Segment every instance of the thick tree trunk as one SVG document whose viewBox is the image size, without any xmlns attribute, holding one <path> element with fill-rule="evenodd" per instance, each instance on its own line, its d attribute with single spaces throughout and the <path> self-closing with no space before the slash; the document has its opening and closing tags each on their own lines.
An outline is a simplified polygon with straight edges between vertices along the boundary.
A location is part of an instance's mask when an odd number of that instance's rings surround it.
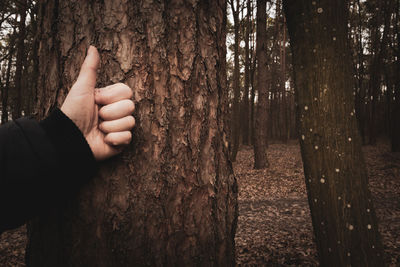
<svg viewBox="0 0 400 267">
<path fill-rule="evenodd" d="M 59 1 L 41 0 L 41 18 L 40 73 L 37 110 L 42 118 L 52 107 L 60 104 L 76 78 L 87 48 L 91 43 L 97 46 L 101 55 L 101 67 L 98 86 L 105 86 L 112 82 L 124 82 L 134 89 L 136 124 L 133 142 L 122 155 L 102 164 L 100 173 L 66 207 L 36 220 L 31 224 L 27 260 L 31 266 L 234 266 L 234 240 L 237 212 L 237 192 L 236 181 L 229 162 L 225 120 L 227 105 L 225 62 L 225 49 L 226 1 L 121 1 L 109 0 L 92 2 L 86 1 Z"/>
<path fill-rule="evenodd" d="M 18 35 L 17 50 L 16 59 L 15 82 L 15 86 L 16 94 L 13 102 L 12 119 L 18 119 L 22 114 L 22 78 L 23 68 L 26 62 L 25 45 L 26 28 L 25 24 L 27 11 L 28 9 L 28 5 L 27 0 L 23 0 L 17 5 L 20 5 L 18 9 L 20 18 L 18 30 Z"/>
<path fill-rule="evenodd" d="M 267 58 L 266 51 L 267 44 L 266 39 L 266 0 L 257 0 L 257 14 L 256 45 L 257 69 L 257 78 L 258 100 L 257 109 L 255 119 L 254 155 L 255 160 L 254 165 L 255 169 L 260 169 L 268 167 L 269 163 L 268 163 L 266 150 L 267 146 L 267 116 L 268 94 Z"/>
<path fill-rule="evenodd" d="M 357 128 L 352 91 L 354 85 L 352 73 L 350 50 L 347 38 L 347 3 L 343 1 L 322 0 L 317 2 L 305 0 L 285 0 L 284 4 L 293 55 L 294 76 L 298 106 L 297 111 L 301 148 L 309 202 L 321 266 L 384 266 L 383 251 L 379 235 L 377 221 L 368 187 L 367 174 L 362 154 L 360 137 Z"/>
</svg>

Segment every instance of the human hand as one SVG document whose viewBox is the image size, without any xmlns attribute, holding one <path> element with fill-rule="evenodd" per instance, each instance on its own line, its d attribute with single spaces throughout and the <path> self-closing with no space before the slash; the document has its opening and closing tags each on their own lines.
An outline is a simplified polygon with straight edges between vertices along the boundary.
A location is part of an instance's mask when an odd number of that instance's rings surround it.
<svg viewBox="0 0 400 267">
<path fill-rule="evenodd" d="M 77 126 L 81 131 L 86 139 L 93 153 L 96 160 L 103 160 L 122 152 L 122 146 L 130 143 L 132 136 L 130 131 L 136 123 L 132 114 L 134 110 L 134 104 L 131 98 L 133 94 L 131 89 L 126 84 L 119 83 L 95 90 L 97 72 L 100 62 L 99 54 L 97 50 L 94 46 L 90 46 L 86 57 L 83 63 L 77 80 L 69 92 L 60 110 L 69 117 Z"/>
</svg>

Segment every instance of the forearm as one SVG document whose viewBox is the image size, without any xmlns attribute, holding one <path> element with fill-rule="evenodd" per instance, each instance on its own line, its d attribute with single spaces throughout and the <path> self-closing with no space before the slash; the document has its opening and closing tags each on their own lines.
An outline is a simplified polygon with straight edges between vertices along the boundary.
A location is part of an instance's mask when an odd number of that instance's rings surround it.
<svg viewBox="0 0 400 267">
<path fill-rule="evenodd" d="M 96 169 L 96 163 L 92 153 L 84 137 L 77 127 L 60 110 L 56 110 L 50 116 L 40 123 L 35 120 L 24 118 L 0 127 L 0 232 L 20 225 L 33 216 L 55 205 L 60 205 L 63 199 L 77 191 L 82 184 L 92 177 Z"/>
</svg>

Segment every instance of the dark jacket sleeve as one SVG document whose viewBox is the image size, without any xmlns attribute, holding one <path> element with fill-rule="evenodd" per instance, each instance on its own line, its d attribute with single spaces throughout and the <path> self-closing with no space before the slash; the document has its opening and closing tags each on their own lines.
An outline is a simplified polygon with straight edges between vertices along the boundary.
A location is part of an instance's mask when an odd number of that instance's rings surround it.
<svg viewBox="0 0 400 267">
<path fill-rule="evenodd" d="M 89 179 L 93 176 L 97 168 L 95 159 L 89 146 L 81 132 L 71 120 L 57 108 L 49 117 L 39 123 L 35 119 L 22 118 L 0 127 L 0 232 L 19 226 L 35 215 L 62 204 L 65 200 L 69 198 Z"/>
</svg>

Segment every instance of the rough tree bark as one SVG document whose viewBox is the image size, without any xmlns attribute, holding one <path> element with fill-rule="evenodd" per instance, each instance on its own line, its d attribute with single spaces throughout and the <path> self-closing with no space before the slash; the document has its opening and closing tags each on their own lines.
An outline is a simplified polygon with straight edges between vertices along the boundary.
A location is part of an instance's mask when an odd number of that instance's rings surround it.
<svg viewBox="0 0 400 267">
<path fill-rule="evenodd" d="M 321 266 L 384 266 L 383 251 L 378 230 L 377 220 L 368 188 L 368 179 L 361 149 L 361 141 L 357 128 L 352 91 L 354 86 L 350 49 L 347 38 L 347 1 L 322 0 L 317 2 L 305 0 L 284 0 L 284 6 L 292 50 L 296 96 L 298 105 L 297 110 L 301 148 L 309 202 Z"/>
<path fill-rule="evenodd" d="M 260 169 L 268 167 L 268 163 L 266 150 L 267 146 L 267 116 L 268 94 L 267 57 L 266 50 L 267 46 L 266 33 L 266 0 L 257 0 L 257 13 L 256 46 L 257 68 L 257 80 L 258 100 L 257 109 L 255 117 L 254 146 L 254 166 L 256 169 Z"/>
<path fill-rule="evenodd" d="M 124 82 L 134 89 L 136 125 L 132 144 L 120 156 L 102 164 L 100 173 L 65 208 L 39 218 L 31 223 L 27 259 L 31 266 L 234 266 L 234 240 L 237 212 L 237 192 L 236 181 L 229 162 L 225 120 L 227 105 L 225 62 L 226 50 L 225 45 L 226 1 L 117 1 L 113 0 L 93 1 L 61 1 L 41 0 L 40 5 L 42 34 L 39 53 L 40 67 L 37 112 L 41 118 L 53 107 L 61 104 L 68 90 L 76 78 L 87 48 L 91 43 L 97 46 L 101 55 L 101 67 L 98 86 L 105 86 L 112 82 Z"/>
</svg>

